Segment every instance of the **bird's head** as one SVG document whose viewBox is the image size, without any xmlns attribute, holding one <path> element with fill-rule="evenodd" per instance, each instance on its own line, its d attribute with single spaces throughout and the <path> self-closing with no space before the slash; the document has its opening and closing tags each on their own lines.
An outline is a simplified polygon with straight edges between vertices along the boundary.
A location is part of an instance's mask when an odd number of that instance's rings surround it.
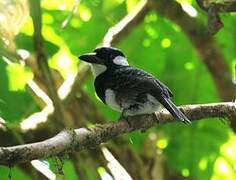
<svg viewBox="0 0 236 180">
<path fill-rule="evenodd" d="M 85 61 L 92 64 L 104 65 L 108 68 L 115 65 L 127 66 L 129 65 L 127 60 L 124 54 L 119 49 L 111 47 L 99 47 L 101 48 L 97 48 L 91 53 L 84 54 L 80 56 L 79 57 L 80 60 Z"/>
</svg>

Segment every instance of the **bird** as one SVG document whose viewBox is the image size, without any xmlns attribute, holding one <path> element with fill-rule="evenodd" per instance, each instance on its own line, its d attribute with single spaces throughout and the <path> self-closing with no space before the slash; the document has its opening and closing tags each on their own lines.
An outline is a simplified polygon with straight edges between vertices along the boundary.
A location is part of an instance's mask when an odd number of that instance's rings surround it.
<svg viewBox="0 0 236 180">
<path fill-rule="evenodd" d="M 95 79 L 94 83 L 95 89 L 97 95 L 103 103 L 107 105 L 114 110 L 121 112 L 121 117 L 125 118 L 131 116 L 147 114 L 151 114 L 159 110 L 163 107 L 167 109 L 175 119 L 177 119 L 185 123 L 191 123 L 184 113 L 179 110 L 176 105 L 172 102 L 171 97 L 173 97 L 173 93 L 171 91 L 166 85 L 156 78 L 151 74 L 143 70 L 129 65 L 127 58 L 121 50 L 117 48 L 111 47 L 97 47 L 93 52 L 80 55 L 79 59 L 88 63 L 92 66 L 92 72 Z"/>
</svg>

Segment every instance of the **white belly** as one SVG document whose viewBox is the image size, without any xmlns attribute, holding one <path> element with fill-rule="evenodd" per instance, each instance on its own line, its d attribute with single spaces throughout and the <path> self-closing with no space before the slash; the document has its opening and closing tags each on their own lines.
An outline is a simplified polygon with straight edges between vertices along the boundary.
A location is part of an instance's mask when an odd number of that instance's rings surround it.
<svg viewBox="0 0 236 180">
<path fill-rule="evenodd" d="M 107 89 L 105 92 L 105 100 L 106 104 L 112 108 L 113 109 L 117 111 L 121 112 L 124 110 L 125 110 L 125 114 L 129 116 L 144 114 L 150 114 L 158 110 L 162 107 L 160 103 L 156 100 L 156 98 L 149 94 L 147 96 L 147 102 L 140 104 L 138 104 L 138 108 L 128 108 L 133 105 L 131 104 L 126 104 L 128 103 L 122 104 L 122 107 L 117 103 L 115 94 L 113 90 L 111 89 Z"/>
<path fill-rule="evenodd" d="M 105 100 L 106 104 L 112 108 L 113 109 L 117 111 L 121 111 L 121 108 L 119 104 L 117 104 L 115 94 L 113 90 L 111 89 L 107 89 L 105 92 Z"/>
<path fill-rule="evenodd" d="M 156 100 L 156 98 L 149 94 L 147 94 L 147 101 L 144 103 L 139 105 L 139 108 L 128 109 L 125 114 L 129 116 L 139 115 L 144 114 L 151 114 L 161 109 L 162 107 L 163 106 L 159 103 L 160 102 Z"/>
</svg>

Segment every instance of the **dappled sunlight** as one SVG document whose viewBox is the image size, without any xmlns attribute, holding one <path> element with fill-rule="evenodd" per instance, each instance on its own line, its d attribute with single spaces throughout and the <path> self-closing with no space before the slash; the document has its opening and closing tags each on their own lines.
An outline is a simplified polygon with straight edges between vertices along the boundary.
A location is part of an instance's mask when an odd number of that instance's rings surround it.
<svg viewBox="0 0 236 180">
<path fill-rule="evenodd" d="M 32 90 L 37 96 L 38 97 L 43 100 L 43 102 L 47 105 L 52 106 L 52 102 L 48 95 L 32 80 L 30 80 L 27 82 L 29 86 Z"/>
<path fill-rule="evenodd" d="M 145 17 L 144 22 L 147 23 L 151 23 L 151 22 L 155 23 L 158 19 L 157 13 L 153 12 L 150 13 Z"/>
<path fill-rule="evenodd" d="M 51 66 L 57 69 L 61 74 L 64 78 L 65 79 L 66 79 L 70 78 L 74 76 L 78 70 L 77 63 L 78 61 L 74 58 L 77 58 L 73 56 L 67 48 L 66 46 L 62 46 L 60 49 L 49 61 L 50 66 Z"/>
<path fill-rule="evenodd" d="M 232 83 L 236 85 L 236 58 L 234 58 L 232 62 Z"/>
<path fill-rule="evenodd" d="M 56 174 L 51 170 L 50 169 L 50 164 L 45 161 L 36 160 L 32 160 L 34 161 L 31 161 L 32 166 L 40 172 L 49 179 L 52 180 L 56 180 Z"/>
<path fill-rule="evenodd" d="M 137 14 L 146 4 L 147 2 L 147 0 L 144 0 L 140 1 L 138 5 L 136 5 L 134 9 L 118 23 L 114 26 L 109 29 L 105 36 L 103 40 L 103 45 L 106 46 L 111 46 L 111 44 L 110 44 L 112 40 L 114 35 L 121 31 Z"/>
<path fill-rule="evenodd" d="M 27 69 L 22 65 L 14 63 L 10 64 L 8 64 L 7 69 L 8 76 L 9 78 L 8 87 L 10 91 L 15 91 L 24 90 L 27 83 L 27 82 L 33 78 L 33 73 L 28 69 Z M 19 81 L 19 77 L 21 77 L 20 79 Z"/>
<path fill-rule="evenodd" d="M 214 167 L 214 173 L 212 177 L 212 179 L 216 180 L 221 179 L 235 179 L 236 177 L 236 168 L 235 170 L 236 163 L 236 136 L 231 131 L 229 138 L 227 142 L 221 146 L 220 151 L 220 156 L 216 159 Z"/>
<path fill-rule="evenodd" d="M 0 35 L 6 39 L 8 39 L 11 43 L 9 48 L 14 48 L 14 43 L 12 42 L 17 34 L 19 33 L 20 29 L 25 22 L 29 14 L 27 0 L 23 0 L 16 2 L 18 3 L 12 3 L 10 0 L 0 1 Z"/>
<path fill-rule="evenodd" d="M 6 125 L 6 122 L 1 116 L 0 119 L 0 129 L 6 130 L 5 123 Z"/>
<path fill-rule="evenodd" d="M 203 171 L 207 169 L 208 163 L 208 158 L 205 157 L 201 158 L 201 159 L 198 164 L 199 169 Z"/>
<path fill-rule="evenodd" d="M 192 5 L 193 0 L 177 0 L 178 4 L 179 2 L 182 8 L 189 16 L 193 17 L 197 17 L 198 13 L 196 9 Z"/>
<path fill-rule="evenodd" d="M 63 83 L 59 88 L 58 90 L 58 94 L 60 98 L 60 99 L 64 100 L 68 95 L 70 93 L 71 89 L 76 77 L 76 74 L 71 74 L 73 73 L 69 74 L 65 81 Z"/>
<path fill-rule="evenodd" d="M 44 108 L 39 112 L 35 113 L 31 115 L 25 119 L 20 123 L 20 126 L 23 131 L 26 131 L 36 129 L 39 124 L 42 123 L 46 122 L 48 120 L 48 116 L 52 114 L 54 110 L 54 107 L 52 106 L 47 106 Z"/>
<path fill-rule="evenodd" d="M 42 7 L 43 7 L 49 10 L 59 10 L 63 11 L 65 10 L 70 11 L 73 7 L 75 3 L 75 0 L 54 0 L 46 1 L 48 0 L 44 1 L 46 0 L 42 1 Z"/>
<path fill-rule="evenodd" d="M 152 25 L 148 24 L 146 25 L 145 26 L 145 31 L 149 37 L 153 39 L 157 39 L 159 35 L 158 34 L 158 30 L 157 32 L 156 27 L 155 29 Z"/>
<path fill-rule="evenodd" d="M 128 173 L 120 163 L 119 163 L 108 149 L 104 147 L 101 148 L 101 149 L 103 153 L 103 154 L 107 161 L 108 161 L 107 166 L 110 170 L 115 180 L 116 179 L 120 179 L 122 176 L 122 179 L 128 180 L 132 180 L 132 179 Z"/>
<path fill-rule="evenodd" d="M 22 60 L 25 60 L 30 57 L 30 52 L 25 49 L 17 49 L 16 51 L 19 56 L 20 56 Z M 24 63 L 23 61 L 19 63 Z M 25 65 L 26 64 L 24 64 L 24 65 Z"/>
<path fill-rule="evenodd" d="M 190 71 L 194 69 L 195 67 L 194 63 L 192 62 L 186 62 L 184 66 L 186 70 Z"/>
<path fill-rule="evenodd" d="M 161 138 L 157 138 L 159 139 L 156 141 L 156 146 L 160 149 L 165 149 L 168 145 L 168 139 L 165 137 Z"/>
<path fill-rule="evenodd" d="M 225 179 L 232 180 L 236 178 L 235 174 L 234 169 L 232 169 L 228 163 L 221 157 L 220 157 L 216 159 L 214 170 L 215 172 L 211 178 L 213 180 L 218 180 Z"/>
<path fill-rule="evenodd" d="M 20 28 L 20 32 L 25 34 L 29 36 L 32 36 L 33 34 L 33 25 L 32 18 L 29 16 L 28 16 L 25 23 L 23 25 L 21 29 Z"/>
<path fill-rule="evenodd" d="M 48 116 L 53 113 L 54 109 L 53 105 L 51 100 L 44 91 L 40 89 L 40 87 L 33 81 L 32 80 L 28 81 L 28 83 L 29 86 L 38 97 L 43 100 L 43 102 L 47 105 L 39 112 L 33 113 L 33 114 L 23 120 L 22 121 L 20 124 L 22 130 L 25 131 L 29 130 L 30 129 L 34 129 L 36 128 L 38 124 L 46 122 L 48 120 Z"/>
<path fill-rule="evenodd" d="M 50 25 L 46 25 L 44 26 L 43 27 L 42 32 L 45 37 L 46 40 L 50 41 L 59 45 L 61 45 L 65 44 L 65 43 L 62 37 L 54 31 L 53 27 L 49 26 Z"/>
<path fill-rule="evenodd" d="M 189 169 L 185 168 L 183 169 L 182 169 L 181 173 L 184 177 L 188 177 L 190 174 Z"/>
<path fill-rule="evenodd" d="M 85 7 L 87 6 L 80 5 L 79 10 L 79 15 L 82 20 L 82 21 L 87 22 L 92 18 L 92 14 L 89 8 Z"/>
<path fill-rule="evenodd" d="M 42 20 L 44 24 L 50 24 L 54 23 L 54 19 L 52 15 L 48 13 L 44 13 L 42 16 Z"/>
<path fill-rule="evenodd" d="M 99 174 L 100 175 L 102 180 L 113 180 L 113 177 L 108 173 L 104 167 L 99 167 L 97 170 Z"/>
<path fill-rule="evenodd" d="M 195 8 L 190 4 L 186 2 L 182 2 L 181 5 L 183 9 L 189 16 L 193 17 L 197 17 L 198 14 Z"/>
<path fill-rule="evenodd" d="M 224 156 L 230 159 L 232 163 L 232 164 L 236 164 L 236 138 L 235 133 L 234 135 L 231 131 L 229 137 L 229 138 L 227 142 L 221 146 L 220 151 L 222 154 Z"/>
<path fill-rule="evenodd" d="M 58 34 L 57 34 L 51 26 L 45 25 L 43 29 L 43 33 L 48 41 L 52 42 L 58 45 L 59 49 L 49 60 L 49 65 L 52 67 L 57 69 L 65 79 L 69 78 L 76 74 L 77 70 L 78 72 L 77 62 L 78 64 L 77 58 L 71 52 L 63 38 Z"/>
<path fill-rule="evenodd" d="M 151 40 L 147 38 L 143 40 L 143 46 L 145 47 L 149 47 L 151 44 Z"/>
<path fill-rule="evenodd" d="M 71 18 L 70 24 L 72 27 L 77 29 L 78 28 L 82 27 L 82 23 L 79 19 L 75 18 L 73 18 L 72 20 Z"/>
<path fill-rule="evenodd" d="M 169 48 L 171 45 L 171 40 L 169 38 L 165 38 L 161 40 L 161 46 L 164 48 Z"/>
</svg>

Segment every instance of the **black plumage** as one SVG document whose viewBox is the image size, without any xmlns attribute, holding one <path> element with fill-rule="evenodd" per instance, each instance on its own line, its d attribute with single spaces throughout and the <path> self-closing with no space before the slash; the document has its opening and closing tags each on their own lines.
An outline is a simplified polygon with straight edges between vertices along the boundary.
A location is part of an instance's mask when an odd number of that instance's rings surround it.
<svg viewBox="0 0 236 180">
<path fill-rule="evenodd" d="M 100 74 L 96 78 L 94 83 L 96 92 L 98 96 L 102 101 L 103 103 L 107 103 L 106 100 L 106 90 L 110 89 L 114 93 L 114 97 L 115 101 L 119 107 L 117 110 L 122 111 L 122 115 L 130 115 L 143 114 L 146 110 L 141 111 L 147 106 L 150 107 L 145 109 L 152 109 L 154 108 L 153 112 L 162 104 L 175 118 L 179 119 L 184 122 L 191 123 L 188 119 L 175 105 L 170 99 L 173 95 L 169 88 L 160 81 L 150 74 L 140 69 L 126 65 L 118 64 L 114 63 L 113 60 L 118 56 L 124 57 L 123 53 L 117 49 L 111 48 L 100 48 L 95 50 L 95 54 L 91 55 L 85 55 L 80 56 L 81 59 L 91 63 L 106 65 L 106 69 Z M 150 111 L 145 113 L 151 113 Z M 90 57 L 93 56 L 93 58 Z"/>
<path fill-rule="evenodd" d="M 187 117 L 176 107 L 170 99 L 173 95 L 169 88 L 150 74 L 140 69 L 129 66 L 123 67 L 118 65 L 108 69 L 103 73 L 96 78 L 94 83 L 96 92 L 99 98 L 105 103 L 105 93 L 106 89 L 111 89 L 115 91 L 117 103 L 121 106 L 127 102 L 127 98 L 132 103 L 129 105 L 137 108 L 139 104 L 143 104 L 147 99 L 146 94 L 150 94 L 156 98 L 174 117 L 179 119 L 183 121 L 189 121 Z"/>
</svg>

